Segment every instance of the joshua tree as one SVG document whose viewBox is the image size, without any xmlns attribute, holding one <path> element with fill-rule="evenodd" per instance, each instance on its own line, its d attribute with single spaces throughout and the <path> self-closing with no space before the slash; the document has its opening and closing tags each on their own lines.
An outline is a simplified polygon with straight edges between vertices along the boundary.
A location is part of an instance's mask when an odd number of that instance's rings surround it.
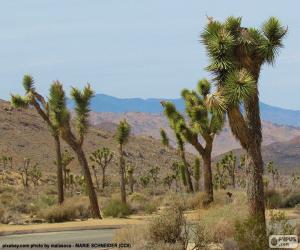
<svg viewBox="0 0 300 250">
<path fill-rule="evenodd" d="M 184 177 L 185 175 L 185 180 L 187 181 L 187 185 L 184 185 L 187 187 L 187 191 L 189 192 L 193 192 L 193 186 L 191 178 L 190 170 L 189 169 L 189 165 L 186 159 L 185 153 L 184 142 L 181 135 L 180 134 L 175 132 L 175 129 L 172 130 L 174 130 L 176 139 L 178 152 L 181 158 L 183 164 L 183 168 L 182 168 L 185 172 Z M 168 137 L 166 133 L 162 128 L 161 131 L 160 131 L 162 144 L 168 147 L 169 147 L 169 141 Z M 162 102 L 163 105 L 165 105 L 165 102 Z"/>
<path fill-rule="evenodd" d="M 186 170 L 186 168 L 184 164 L 183 163 L 179 163 L 180 174 L 183 186 L 187 187 L 185 186 L 187 186 Z"/>
<path fill-rule="evenodd" d="M 163 145 L 169 147 L 169 139 L 164 129 L 162 129 L 160 130 L 161 140 Z"/>
<path fill-rule="evenodd" d="M 226 189 L 228 182 L 226 173 L 226 169 L 223 163 L 221 162 L 217 162 L 215 166 L 216 168 L 216 172 L 214 178 L 216 183 L 216 187 L 219 189 Z"/>
<path fill-rule="evenodd" d="M 40 166 L 39 168 L 38 163 L 36 163 L 36 164 L 32 166 L 29 172 L 29 175 L 35 187 L 38 186 L 40 180 L 42 176 L 42 172 Z"/>
<path fill-rule="evenodd" d="M 150 181 L 150 177 L 148 175 L 144 175 L 142 176 L 141 176 L 139 180 L 141 185 L 142 185 L 143 188 L 146 188 L 148 185 Z"/>
<path fill-rule="evenodd" d="M 224 116 L 219 107 L 215 108 L 215 102 L 218 102 L 222 106 L 220 99 L 216 96 L 211 94 L 211 85 L 209 81 L 205 79 L 199 81 L 198 86 L 198 92 L 185 89 L 182 92 L 182 96 L 185 101 L 186 110 L 189 120 L 190 121 L 186 122 L 184 116 L 178 112 L 173 104 L 169 102 L 162 102 L 164 109 L 164 114 L 168 117 L 170 126 L 175 132 L 179 139 L 183 139 L 189 143 L 195 148 L 202 158 L 204 163 L 204 190 L 207 196 L 205 201 L 206 205 L 213 201 L 213 185 L 212 181 L 211 158 L 213 142 L 215 135 L 220 131 L 223 126 L 224 120 Z M 204 147 L 201 143 L 201 137 L 206 142 Z"/>
<path fill-rule="evenodd" d="M 102 172 L 102 190 L 104 190 L 106 183 L 106 175 L 105 175 L 107 167 L 113 158 L 114 154 L 111 152 L 109 148 L 105 147 L 102 148 L 97 150 L 93 152 L 90 156 L 90 160 L 93 162 L 97 163 L 100 168 L 101 168 Z M 94 171 L 95 175 L 95 178 L 97 178 L 97 172 L 96 167 Z M 97 179 L 96 179 L 98 190 L 99 188 L 99 187 Z"/>
<path fill-rule="evenodd" d="M 275 162 L 271 161 L 267 163 L 266 168 L 267 166 L 267 171 L 272 177 L 273 188 L 277 187 L 276 186 L 276 181 L 278 181 L 279 177 L 279 173 L 277 168 L 274 167 L 274 163 Z"/>
<path fill-rule="evenodd" d="M 178 190 L 178 181 L 180 173 L 179 164 L 176 160 L 175 162 L 173 162 L 171 167 L 172 173 L 172 177 L 175 181 L 175 183 L 176 193 Z"/>
<path fill-rule="evenodd" d="M 163 181 L 164 185 L 168 186 L 169 191 L 170 190 L 174 179 L 174 176 L 171 175 L 167 175 L 167 176 L 163 178 Z"/>
<path fill-rule="evenodd" d="M 24 160 L 23 167 L 19 168 L 19 172 L 22 178 L 22 182 L 25 189 L 27 189 L 29 186 L 29 182 L 28 184 L 29 178 L 30 163 L 30 159 L 29 158 L 25 158 Z"/>
<path fill-rule="evenodd" d="M 129 165 L 128 164 L 126 171 L 127 169 L 127 176 L 128 182 L 130 189 L 130 193 L 133 193 L 134 192 L 134 188 L 135 180 L 133 175 L 134 171 L 134 170 L 133 166 Z"/>
<path fill-rule="evenodd" d="M 200 159 L 197 157 L 196 156 L 194 163 L 194 189 L 195 191 L 199 191 L 200 179 L 201 174 L 200 165 Z"/>
<path fill-rule="evenodd" d="M 259 102 L 258 82 L 262 65 L 266 63 L 273 65 L 279 49 L 283 46 L 282 41 L 288 30 L 281 25 L 277 18 L 273 17 L 263 24 L 261 30 L 253 28 L 246 28 L 241 26 L 241 18 L 229 17 L 224 23 L 210 19 L 201 36 L 202 42 L 206 47 L 211 62 L 206 69 L 215 75 L 214 81 L 217 87 L 214 105 L 223 108 L 225 102 L 225 109 L 227 113 L 232 133 L 240 142 L 247 155 L 247 163 L 250 167 L 249 181 L 247 186 L 250 212 L 251 216 L 261 221 L 261 225 L 265 225 L 265 211 L 263 181 L 263 162 L 261 152 L 262 135 Z"/>
<path fill-rule="evenodd" d="M 67 178 L 70 173 L 70 168 L 69 170 L 68 166 L 74 159 L 74 158 L 71 154 L 66 148 L 62 153 L 61 155 L 62 161 L 63 175 L 63 180 L 65 190 L 67 187 Z M 57 165 L 57 163 L 58 162 L 54 161 L 54 164 Z"/>
<path fill-rule="evenodd" d="M 158 176 L 159 174 L 160 169 L 157 165 L 156 167 L 152 167 L 149 171 L 149 176 L 151 180 L 152 180 L 154 185 L 156 186 L 157 182 L 159 178 Z"/>
<path fill-rule="evenodd" d="M 236 157 L 233 153 L 232 150 L 229 154 L 225 155 L 221 161 L 222 166 L 227 170 L 228 175 L 231 179 L 231 184 L 234 189 L 236 185 L 235 177 L 236 175 Z"/>
<path fill-rule="evenodd" d="M 35 108 L 37 112 L 47 124 L 55 143 L 56 154 L 57 170 L 57 177 L 58 199 L 59 204 L 63 203 L 64 199 L 63 180 L 63 172 L 61 154 L 61 150 L 59 132 L 57 126 L 53 120 L 50 115 L 51 109 L 50 111 L 49 103 L 45 101 L 44 97 L 36 91 L 33 78 L 29 75 L 25 75 L 23 79 L 23 86 L 25 90 L 25 96 L 23 97 L 19 95 L 11 95 L 11 102 L 14 107 L 26 108 L 30 106 Z"/>
<path fill-rule="evenodd" d="M 125 177 L 125 164 L 123 147 L 128 141 L 130 134 L 130 126 L 127 122 L 126 120 L 121 120 L 117 129 L 116 135 L 116 139 L 118 143 L 119 147 L 119 165 L 120 183 L 121 199 L 122 203 L 126 204 L 126 196 Z"/>
<path fill-rule="evenodd" d="M 71 121 L 70 114 L 66 106 L 66 99 L 62 84 L 56 80 L 51 86 L 50 91 L 50 95 L 49 102 L 51 119 L 54 121 L 55 126 L 59 129 L 61 136 L 65 142 L 69 145 L 76 154 L 82 170 L 86 184 L 87 193 L 89 197 L 92 213 L 95 218 L 102 218 L 100 212 L 97 198 L 96 193 L 94 189 L 89 167 L 85 154 L 82 148 L 84 140 L 88 127 L 88 117 L 90 101 L 93 95 L 93 92 L 89 84 L 81 91 L 76 88 L 72 88 L 71 92 L 71 96 L 75 103 L 75 115 L 76 127 L 77 135 L 75 135 L 71 128 Z"/>
</svg>

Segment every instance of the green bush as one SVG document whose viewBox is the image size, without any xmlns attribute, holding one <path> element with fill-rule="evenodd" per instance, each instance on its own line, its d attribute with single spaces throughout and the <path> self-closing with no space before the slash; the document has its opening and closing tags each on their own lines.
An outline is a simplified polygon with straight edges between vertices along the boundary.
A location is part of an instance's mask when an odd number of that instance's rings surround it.
<svg viewBox="0 0 300 250">
<path fill-rule="evenodd" d="M 300 204 L 300 193 L 294 193 L 290 195 L 283 201 L 282 206 L 284 208 L 292 208 L 296 206 L 298 204 Z"/>
<path fill-rule="evenodd" d="M 257 250 L 268 249 L 267 246 L 267 236 L 265 235 L 265 231 L 263 226 L 259 222 L 259 220 L 252 217 L 250 217 L 245 220 L 241 221 L 236 221 L 235 225 L 235 229 L 234 238 L 237 243 L 239 247 L 239 249 L 248 250 Z"/>
<path fill-rule="evenodd" d="M 267 208 L 271 209 L 280 208 L 282 205 L 282 198 L 280 193 L 279 193 L 275 190 L 267 190 L 265 193 L 265 203 Z"/>
<path fill-rule="evenodd" d="M 104 216 L 111 216 L 115 218 L 122 218 L 126 217 L 131 214 L 131 209 L 128 204 L 123 204 L 121 201 L 117 200 L 111 200 L 104 208 L 103 210 Z"/>
</svg>

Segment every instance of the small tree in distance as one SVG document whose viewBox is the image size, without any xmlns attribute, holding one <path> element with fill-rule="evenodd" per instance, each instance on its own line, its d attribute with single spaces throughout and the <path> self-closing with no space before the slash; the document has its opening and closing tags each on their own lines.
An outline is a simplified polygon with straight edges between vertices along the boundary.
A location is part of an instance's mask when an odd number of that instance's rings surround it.
<svg viewBox="0 0 300 250">
<path fill-rule="evenodd" d="M 101 168 L 102 174 L 102 190 L 104 190 L 106 183 L 106 170 L 112 159 L 113 159 L 114 153 L 110 151 L 110 149 L 106 147 L 104 147 L 102 148 L 97 150 L 93 152 L 92 153 L 90 156 L 90 160 L 95 163 Z M 97 178 L 97 171 L 95 167 L 95 178 Z M 97 185 L 99 189 L 99 185 L 97 180 Z"/>
<path fill-rule="evenodd" d="M 116 133 L 116 138 L 119 148 L 119 166 L 120 184 L 121 200 L 123 204 L 126 204 L 126 195 L 125 176 L 125 169 L 124 150 L 124 146 L 128 141 L 130 134 L 130 126 L 125 119 L 121 120 L 118 126 Z"/>
</svg>

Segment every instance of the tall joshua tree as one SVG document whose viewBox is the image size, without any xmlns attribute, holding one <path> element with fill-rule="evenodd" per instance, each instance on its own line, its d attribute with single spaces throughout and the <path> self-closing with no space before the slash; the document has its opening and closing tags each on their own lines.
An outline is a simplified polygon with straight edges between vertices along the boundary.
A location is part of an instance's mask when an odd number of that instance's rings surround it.
<svg viewBox="0 0 300 250">
<path fill-rule="evenodd" d="M 272 17 L 262 25 L 261 29 L 241 27 L 241 18 L 229 17 L 224 23 L 210 19 L 201 36 L 202 42 L 206 47 L 211 62 L 206 69 L 215 75 L 214 81 L 217 86 L 216 96 L 219 96 L 226 104 L 226 109 L 232 133 L 239 140 L 241 145 L 246 152 L 248 165 L 251 166 L 249 175 L 250 179 L 248 187 L 248 197 L 250 204 L 250 214 L 260 220 L 265 226 L 265 212 L 263 182 L 263 162 L 261 152 L 262 135 L 259 102 L 259 96 L 258 85 L 261 68 L 264 63 L 273 65 L 279 49 L 283 46 L 282 41 L 288 30 L 281 25 L 277 18 Z"/>
<path fill-rule="evenodd" d="M 91 175 L 86 157 L 82 147 L 84 140 L 88 127 L 88 117 L 90 101 L 93 95 L 93 92 L 89 84 L 81 91 L 76 88 L 72 88 L 71 92 L 71 96 L 75 103 L 75 118 L 77 135 L 72 131 L 71 126 L 71 121 L 70 114 L 66 106 L 66 99 L 62 84 L 56 80 L 51 86 L 50 90 L 50 94 L 49 103 L 51 112 L 50 114 L 55 124 L 59 129 L 61 136 L 65 142 L 69 145 L 76 154 L 81 167 L 83 173 L 87 191 L 90 201 L 92 213 L 95 218 L 102 218 L 100 213 L 97 196 L 93 186 Z"/>
<path fill-rule="evenodd" d="M 182 92 L 182 96 L 185 102 L 187 117 L 188 115 L 188 123 L 183 115 L 179 113 L 171 102 L 161 102 L 164 108 L 164 112 L 168 119 L 171 127 L 179 137 L 191 144 L 198 152 L 202 158 L 204 163 L 204 190 L 207 196 L 205 201 L 206 205 L 213 201 L 213 188 L 211 164 L 211 158 L 213 142 L 215 135 L 222 129 L 224 121 L 224 116 L 220 109 L 223 107 L 223 101 L 218 96 L 211 94 L 211 85 L 209 81 L 205 79 L 198 81 L 198 92 L 185 89 Z M 202 144 L 201 139 L 205 140 L 205 146 Z M 218 106 L 214 105 L 218 102 Z"/>
<path fill-rule="evenodd" d="M 14 107 L 19 107 L 23 108 L 34 107 L 38 113 L 47 124 L 55 143 L 56 155 L 57 176 L 58 196 L 58 202 L 59 204 L 63 203 L 64 199 L 63 178 L 63 172 L 62 161 L 60 140 L 59 131 L 57 126 L 53 120 L 50 115 L 51 110 L 48 102 L 46 102 L 44 97 L 36 91 L 34 84 L 34 79 L 29 75 L 25 75 L 23 79 L 23 86 L 25 90 L 25 96 L 15 95 L 11 95 L 11 102 Z"/>
<path fill-rule="evenodd" d="M 124 150 L 124 146 L 128 141 L 130 134 L 130 126 L 125 119 L 123 120 L 121 120 L 118 126 L 116 133 L 116 139 L 118 143 L 119 147 L 119 167 L 120 181 L 120 185 L 121 199 L 122 203 L 126 204 L 126 200 L 125 173 L 125 169 Z"/>
<path fill-rule="evenodd" d="M 177 147 L 178 152 L 181 158 L 182 163 L 181 170 L 185 172 L 184 175 L 180 175 L 183 177 L 184 176 L 183 182 L 185 187 L 187 188 L 187 192 L 194 192 L 191 176 L 190 170 L 189 169 L 189 165 L 186 159 L 185 150 L 185 144 L 182 138 L 182 136 L 173 129 L 175 134 Z M 161 129 L 160 132 L 162 144 L 168 147 L 169 147 L 169 139 L 164 129 Z M 165 105 L 165 102 L 162 102 L 163 105 Z"/>
</svg>

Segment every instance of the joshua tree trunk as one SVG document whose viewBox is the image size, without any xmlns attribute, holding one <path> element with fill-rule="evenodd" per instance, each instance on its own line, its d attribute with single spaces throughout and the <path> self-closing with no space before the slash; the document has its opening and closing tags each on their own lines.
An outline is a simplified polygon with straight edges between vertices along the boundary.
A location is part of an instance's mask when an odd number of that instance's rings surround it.
<svg viewBox="0 0 300 250">
<path fill-rule="evenodd" d="M 82 168 L 86 184 L 86 186 L 87 190 L 91 205 L 92 212 L 94 217 L 102 219 L 100 212 L 97 198 L 95 190 L 93 184 L 90 172 L 86 158 L 83 151 L 82 151 L 81 147 L 78 147 L 76 150 L 79 162 Z"/>
<path fill-rule="evenodd" d="M 55 145 L 56 150 L 57 166 L 57 178 L 58 196 L 58 203 L 61 204 L 63 203 L 64 199 L 64 191 L 63 174 L 62 160 L 61 151 L 60 140 L 59 135 L 54 135 Z"/>
<path fill-rule="evenodd" d="M 213 186 L 212 177 L 211 160 L 211 156 L 212 155 L 208 154 L 204 156 L 203 155 L 204 171 L 204 192 L 205 192 L 207 197 L 205 202 L 208 204 L 212 202 L 213 202 Z"/>
<path fill-rule="evenodd" d="M 105 173 L 105 168 L 102 168 L 102 190 L 104 190 L 106 183 L 106 179 L 105 176 L 106 178 Z"/>
<path fill-rule="evenodd" d="M 67 142 L 77 155 L 78 160 L 82 170 L 86 184 L 86 187 L 90 202 L 91 210 L 94 218 L 97 218 L 102 219 L 102 217 L 100 213 L 97 196 L 94 188 L 90 171 L 86 158 L 81 146 L 77 141 L 73 134 L 71 133 L 70 128 L 66 127 L 68 128 L 63 128 L 62 133 L 62 138 Z"/>
<path fill-rule="evenodd" d="M 134 182 L 133 175 L 131 174 L 128 175 L 128 179 L 130 190 L 131 195 L 134 191 Z M 170 190 L 170 185 L 169 188 Z"/>
<path fill-rule="evenodd" d="M 98 177 L 97 176 L 97 172 L 95 168 L 93 167 L 94 178 L 95 178 L 97 189 L 98 191 L 100 189 L 99 184 Z"/>
<path fill-rule="evenodd" d="M 125 178 L 124 160 L 123 155 L 123 147 L 121 143 L 119 146 L 119 155 L 120 153 L 119 160 L 119 167 L 120 181 L 120 185 L 121 199 L 122 203 L 126 204 L 126 195 Z"/>
<path fill-rule="evenodd" d="M 189 166 L 186 160 L 185 154 L 184 151 L 181 150 L 180 154 L 185 168 L 185 172 L 187 183 L 187 191 L 190 192 L 194 192 L 193 185 L 189 169 Z"/>
<path fill-rule="evenodd" d="M 259 102 L 258 93 L 256 95 L 245 103 L 245 120 L 237 107 L 234 107 L 228 111 L 228 115 L 231 128 L 233 133 L 240 141 L 242 146 L 247 153 L 247 161 L 246 165 L 249 172 L 249 179 L 247 182 L 247 191 L 249 203 L 249 211 L 251 216 L 261 221 L 262 226 L 266 227 L 265 220 L 264 188 L 263 183 L 263 172 L 264 170 L 262 157 L 261 152 L 261 143 L 262 141 L 261 124 L 259 106 Z"/>
</svg>

